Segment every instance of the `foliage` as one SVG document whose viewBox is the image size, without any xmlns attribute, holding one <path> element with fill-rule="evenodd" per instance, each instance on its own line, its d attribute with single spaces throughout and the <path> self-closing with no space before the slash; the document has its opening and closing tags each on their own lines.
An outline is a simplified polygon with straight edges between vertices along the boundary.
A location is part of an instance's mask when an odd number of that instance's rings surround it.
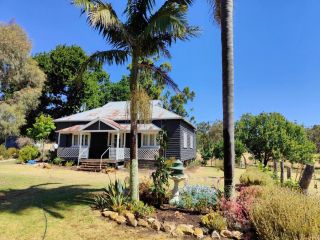
<svg viewBox="0 0 320 240">
<path fill-rule="evenodd" d="M 23 137 L 19 137 L 16 139 L 16 143 L 19 149 L 20 149 L 25 146 L 28 145 L 33 145 L 34 141 L 31 138 L 22 136 Z"/>
<path fill-rule="evenodd" d="M 5 159 L 9 158 L 7 150 L 5 146 L 3 145 L 5 144 L 1 144 L 0 147 L 0 152 L 1 160 L 4 159 Z"/>
<path fill-rule="evenodd" d="M 153 206 L 150 206 L 141 201 L 137 201 L 133 203 L 128 205 L 128 210 L 134 214 L 136 215 L 136 217 L 142 218 L 147 217 L 151 215 L 155 212 L 155 210 Z"/>
<path fill-rule="evenodd" d="M 25 123 L 27 114 L 38 106 L 38 97 L 40 96 L 43 84 L 45 80 L 45 75 L 39 68 L 34 60 L 30 58 L 31 44 L 25 32 L 16 24 L 0 24 L 0 138 L 3 139 L 10 135 L 19 135 L 21 126 Z"/>
<path fill-rule="evenodd" d="M 320 217 L 319 196 L 306 196 L 297 191 L 294 191 L 286 188 L 274 187 L 263 187 L 262 196 L 255 201 L 250 211 L 250 215 L 251 217 L 260 240 L 267 240 L 272 239 L 276 240 L 307 239 L 318 239 L 320 234 Z"/>
<path fill-rule="evenodd" d="M 74 161 L 66 161 L 65 166 L 68 167 L 72 167 L 74 165 Z"/>
<path fill-rule="evenodd" d="M 189 112 L 185 109 L 186 104 L 190 101 L 192 102 L 194 100 L 195 96 L 195 92 L 190 90 L 189 87 L 185 87 L 182 91 L 183 92 L 173 95 L 172 96 L 168 90 L 162 97 L 162 99 L 164 103 L 164 108 L 165 108 L 183 117 L 188 118 L 189 118 L 192 123 L 194 121 L 194 117 L 190 115 L 190 111 L 192 111 L 192 109 L 189 110 Z"/>
<path fill-rule="evenodd" d="M 239 194 L 235 200 L 227 200 L 224 198 L 220 200 L 219 205 L 220 210 L 222 215 L 226 218 L 229 228 L 245 231 L 252 228 L 252 223 L 249 214 L 251 208 L 254 202 L 261 194 L 262 190 L 260 186 L 252 186 L 250 187 L 246 187 L 242 188 Z"/>
<path fill-rule="evenodd" d="M 320 153 L 320 125 L 316 125 L 312 126 L 313 127 L 307 129 L 307 133 L 309 140 L 313 142 L 316 146 L 317 148 L 317 152 Z"/>
<path fill-rule="evenodd" d="M 295 123 L 289 122 L 285 117 L 278 113 L 262 113 L 256 116 L 249 114 L 244 114 L 236 125 L 236 135 L 245 145 L 249 151 L 257 159 L 264 162 L 265 167 L 269 160 L 277 160 L 281 158 L 286 158 L 293 162 L 305 163 L 310 161 L 315 150 L 313 144 L 308 140 L 304 127 Z"/>
<path fill-rule="evenodd" d="M 288 188 L 291 189 L 296 190 L 300 190 L 300 187 L 298 182 L 290 179 L 286 180 L 283 184 L 283 186 Z"/>
<path fill-rule="evenodd" d="M 139 183 L 139 199 L 145 203 L 152 205 L 156 204 L 155 203 L 155 199 L 153 193 L 153 188 L 152 183 L 149 179 L 145 178 Z"/>
<path fill-rule="evenodd" d="M 180 199 L 178 205 L 181 208 L 194 210 L 198 212 L 205 212 L 215 207 L 217 203 L 217 190 L 207 186 L 195 185 L 186 185 L 180 192 Z"/>
<path fill-rule="evenodd" d="M 238 162 L 240 162 L 242 156 L 247 150 L 245 146 L 239 139 L 235 139 L 235 160 Z M 213 145 L 213 156 L 218 159 L 223 160 L 224 158 L 224 145 L 223 140 L 220 141 Z"/>
<path fill-rule="evenodd" d="M 49 52 L 40 53 L 35 55 L 34 58 L 38 63 L 40 67 L 47 75 L 47 79 L 45 87 L 40 98 L 40 104 L 36 111 L 31 116 L 38 116 L 41 112 L 56 118 L 75 113 L 81 109 L 84 110 L 89 109 L 103 105 L 105 101 L 105 92 L 100 90 L 109 84 L 109 75 L 103 70 L 101 65 L 97 62 L 93 62 L 86 68 L 82 77 L 80 79 L 78 76 L 79 67 L 86 62 L 89 58 L 81 47 L 74 45 L 69 46 L 63 45 L 58 45 L 55 49 Z M 32 125 L 30 121 L 29 126 Z M 33 121 L 33 117 L 30 119 Z"/>
<path fill-rule="evenodd" d="M 170 169 L 168 164 L 163 156 L 158 156 L 155 161 L 156 169 L 151 175 L 151 176 L 153 180 L 153 189 L 152 191 L 156 200 L 156 205 L 159 206 L 165 202 L 166 198 L 166 188 L 169 187 L 169 179 Z"/>
<path fill-rule="evenodd" d="M 60 157 L 55 157 L 52 162 L 53 164 L 57 165 L 61 165 L 63 161 Z"/>
<path fill-rule="evenodd" d="M 217 212 L 210 212 L 210 213 L 201 217 L 201 224 L 206 227 L 211 231 L 217 231 L 219 232 L 223 230 L 227 229 L 227 224 L 226 219 Z"/>
<path fill-rule="evenodd" d="M 7 154 L 9 157 L 10 158 L 17 158 L 19 154 L 18 151 L 19 150 L 13 147 L 11 147 L 7 149 Z"/>
<path fill-rule="evenodd" d="M 46 116 L 42 114 L 40 116 L 36 118 L 35 123 L 34 123 L 32 128 L 28 128 L 27 131 L 28 135 L 32 138 L 37 141 L 42 141 L 48 138 L 48 137 L 52 131 L 56 128 L 54 124 L 53 120 L 51 116 Z"/>
<path fill-rule="evenodd" d="M 121 212 L 125 210 L 127 205 L 129 202 L 129 198 L 125 183 L 123 183 L 119 180 L 117 179 L 113 182 L 110 181 L 108 185 L 104 188 L 104 190 L 102 194 L 96 195 L 95 199 L 95 203 L 96 207 L 102 210 L 107 209 L 118 212 Z"/>
<path fill-rule="evenodd" d="M 41 141 L 42 143 L 42 160 L 44 160 L 44 145 L 45 141 L 49 136 L 54 129 L 56 128 L 52 118 L 50 117 L 52 116 L 46 116 L 42 114 L 40 116 L 36 118 L 35 123 L 34 123 L 32 128 L 28 128 L 27 131 L 28 136 L 29 136 L 35 140 L 37 141 Z"/>
<path fill-rule="evenodd" d="M 254 167 L 251 167 L 246 169 L 246 172 L 241 175 L 239 181 L 240 179 L 240 183 L 247 186 L 254 185 L 268 185 L 273 183 L 271 176 L 266 173 L 261 171 Z"/>
<path fill-rule="evenodd" d="M 39 155 L 39 151 L 38 150 L 35 146 L 27 145 L 19 150 L 19 155 L 18 160 L 21 162 L 25 162 L 29 160 L 33 160 Z"/>
</svg>

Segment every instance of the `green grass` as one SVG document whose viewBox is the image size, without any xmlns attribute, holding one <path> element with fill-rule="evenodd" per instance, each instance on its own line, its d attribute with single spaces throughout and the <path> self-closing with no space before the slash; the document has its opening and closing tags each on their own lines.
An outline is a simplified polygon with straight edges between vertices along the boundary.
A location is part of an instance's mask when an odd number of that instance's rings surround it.
<svg viewBox="0 0 320 240">
<path fill-rule="evenodd" d="M 61 168 L 43 169 L 39 167 L 24 165 L 18 165 L 11 163 L 0 163 L 0 240 L 23 239 L 42 239 L 47 221 L 46 240 L 66 239 L 121 239 L 125 237 L 127 239 L 167 239 L 169 236 L 162 233 L 156 234 L 145 229 L 139 228 L 134 229 L 129 227 L 123 227 L 100 217 L 100 212 L 91 210 L 92 199 L 92 195 L 106 185 L 108 178 L 107 174 L 80 172 Z M 219 178 L 223 176 L 223 172 L 214 168 L 208 167 L 202 167 L 200 168 L 193 168 L 186 171 L 190 184 L 195 184 L 216 185 Z M 117 177 L 123 179 L 127 178 L 130 175 L 126 169 L 117 171 Z M 151 170 L 140 170 L 140 177 L 150 176 Z M 237 179 L 244 170 L 237 169 L 236 172 Z M 221 178 L 219 187 L 222 187 L 223 180 Z M 111 173 L 111 178 L 114 179 L 115 175 Z"/>
</svg>

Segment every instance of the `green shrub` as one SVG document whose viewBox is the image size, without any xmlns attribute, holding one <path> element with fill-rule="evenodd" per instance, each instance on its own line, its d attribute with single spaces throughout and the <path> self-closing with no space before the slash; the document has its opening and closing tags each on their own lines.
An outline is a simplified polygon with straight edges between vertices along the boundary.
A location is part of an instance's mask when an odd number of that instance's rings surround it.
<svg viewBox="0 0 320 240">
<path fill-rule="evenodd" d="M 251 167 L 252 168 L 248 168 L 245 173 L 243 173 L 240 177 L 240 183 L 248 186 L 253 185 L 268 185 L 273 183 L 273 181 L 271 177 L 266 173 L 258 170 L 257 168 Z"/>
<path fill-rule="evenodd" d="M 112 210 L 113 211 L 122 212 L 127 209 L 127 205 L 129 202 L 129 198 L 127 189 L 125 183 L 123 183 L 119 180 L 117 178 L 114 182 L 110 182 L 105 188 L 103 193 L 101 194 L 96 195 L 95 200 L 95 204 L 96 208 L 101 210 L 106 209 Z"/>
<path fill-rule="evenodd" d="M 138 217 L 142 218 L 145 217 L 151 216 L 155 211 L 155 208 L 153 206 L 149 206 L 149 205 L 143 203 L 142 201 L 139 201 L 128 205 L 128 210 L 130 211 Z"/>
<path fill-rule="evenodd" d="M 67 161 L 65 164 L 66 167 L 70 167 L 74 165 L 74 161 Z"/>
<path fill-rule="evenodd" d="M 18 153 L 18 149 L 17 149 L 13 147 L 7 149 L 7 154 L 9 157 L 10 158 L 17 158 L 19 154 Z"/>
<path fill-rule="evenodd" d="M 320 200 L 319 196 L 307 196 L 300 193 L 300 192 L 281 187 L 273 186 L 263 187 L 262 195 L 255 201 L 250 211 L 250 216 L 260 240 L 267 240 L 271 239 L 276 240 L 282 240 L 319 239 L 320 233 L 320 208 L 319 204 Z"/>
<path fill-rule="evenodd" d="M 60 157 L 57 157 L 53 159 L 52 163 L 56 165 L 61 165 L 63 161 Z"/>
<path fill-rule="evenodd" d="M 220 232 L 222 230 L 227 229 L 227 223 L 226 219 L 217 212 L 212 212 L 208 214 L 207 214 L 202 217 L 201 218 L 201 224 L 206 227 L 211 231 L 216 231 Z"/>
<path fill-rule="evenodd" d="M 37 148 L 33 146 L 29 145 L 27 145 L 19 150 L 19 153 L 18 162 L 26 162 L 26 161 L 35 159 L 39 154 L 39 152 Z"/>
</svg>

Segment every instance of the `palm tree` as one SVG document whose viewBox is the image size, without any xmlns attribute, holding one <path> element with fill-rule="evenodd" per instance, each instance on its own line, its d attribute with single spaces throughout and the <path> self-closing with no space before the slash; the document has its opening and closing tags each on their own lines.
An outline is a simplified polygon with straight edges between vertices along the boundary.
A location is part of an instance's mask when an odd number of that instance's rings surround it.
<svg viewBox="0 0 320 240">
<path fill-rule="evenodd" d="M 98 61 L 102 63 L 114 64 L 124 64 L 131 56 L 130 81 L 131 100 L 130 103 L 131 136 L 130 153 L 130 179 L 131 201 L 139 200 L 138 183 L 137 129 L 137 124 L 140 117 L 149 114 L 144 114 L 146 109 L 150 109 L 150 102 L 147 101 L 148 107 L 146 108 L 146 102 L 142 96 L 147 97 L 143 94 L 143 89 L 139 88 L 139 72 L 143 69 L 147 69 L 156 73 L 163 82 L 177 89 L 177 86 L 167 74 L 167 72 L 145 60 L 149 57 L 156 55 L 161 55 L 165 57 L 170 57 L 169 47 L 178 40 L 186 40 L 196 35 L 198 28 L 189 26 L 186 17 L 186 11 L 193 0 L 168 0 L 154 12 L 156 0 L 128 0 L 126 6 L 124 13 L 126 20 L 123 22 L 119 19 L 111 4 L 100 0 L 74 0 L 73 4 L 81 8 L 81 12 L 87 14 L 87 22 L 103 36 L 107 43 L 111 45 L 113 49 L 104 51 L 98 51 L 89 58 L 88 64 L 92 61 Z M 144 104 L 138 103 L 144 102 Z"/>
<path fill-rule="evenodd" d="M 234 73 L 233 50 L 233 0 L 209 0 L 213 8 L 214 18 L 217 23 L 221 26 L 222 61 L 223 99 L 223 128 L 224 150 L 224 189 L 225 197 L 228 199 L 232 198 L 234 194 L 234 168 L 235 158 L 234 135 Z"/>
</svg>

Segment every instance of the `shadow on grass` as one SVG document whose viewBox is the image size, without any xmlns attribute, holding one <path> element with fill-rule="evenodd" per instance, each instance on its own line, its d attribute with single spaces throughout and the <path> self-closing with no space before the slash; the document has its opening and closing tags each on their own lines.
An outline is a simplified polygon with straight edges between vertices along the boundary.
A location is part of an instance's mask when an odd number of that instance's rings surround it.
<svg viewBox="0 0 320 240">
<path fill-rule="evenodd" d="M 12 189 L 0 191 L 0 212 L 7 212 L 16 214 L 20 214 L 24 210 L 31 208 L 36 208 L 43 209 L 47 213 L 52 216 L 56 218 L 64 218 L 64 216 L 60 213 L 66 210 L 70 207 L 74 205 L 89 205 L 93 203 L 93 193 L 101 190 L 97 189 L 88 188 L 89 185 L 65 185 L 59 186 L 60 183 L 45 183 L 31 186 L 25 189 Z M 49 186 L 50 185 L 58 185 L 57 187 Z"/>
</svg>

